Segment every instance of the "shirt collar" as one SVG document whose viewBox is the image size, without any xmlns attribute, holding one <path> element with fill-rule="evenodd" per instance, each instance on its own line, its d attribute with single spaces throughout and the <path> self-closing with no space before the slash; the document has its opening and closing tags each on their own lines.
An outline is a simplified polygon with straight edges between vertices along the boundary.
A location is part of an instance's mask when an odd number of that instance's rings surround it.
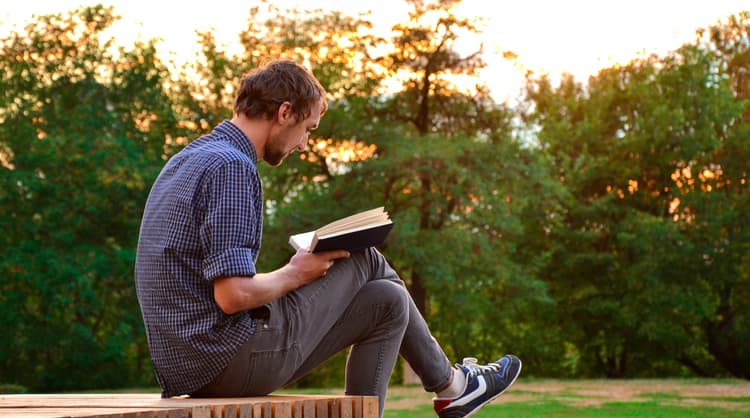
<svg viewBox="0 0 750 418">
<path fill-rule="evenodd" d="M 234 145 L 242 152 L 251 157 L 254 162 L 257 163 L 257 154 L 254 145 L 241 129 L 240 129 L 229 120 L 224 120 L 214 128 L 214 132 L 225 138 Z"/>
</svg>

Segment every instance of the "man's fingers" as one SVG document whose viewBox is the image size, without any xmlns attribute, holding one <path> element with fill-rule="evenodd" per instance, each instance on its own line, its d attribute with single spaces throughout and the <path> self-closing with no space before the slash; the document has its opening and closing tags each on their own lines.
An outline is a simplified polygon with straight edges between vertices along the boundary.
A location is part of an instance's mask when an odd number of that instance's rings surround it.
<svg viewBox="0 0 750 418">
<path fill-rule="evenodd" d="M 319 254 L 323 256 L 327 259 L 325 270 L 321 275 L 325 276 L 328 270 L 334 266 L 334 260 L 341 258 L 345 258 L 350 256 L 350 253 L 348 251 L 338 250 L 336 251 L 332 251 Z"/>
<path fill-rule="evenodd" d="M 350 257 L 350 253 L 348 251 L 344 250 L 335 250 L 333 251 L 329 251 L 320 253 L 318 254 L 322 255 L 329 260 L 333 260 L 341 258 L 346 258 Z"/>
</svg>

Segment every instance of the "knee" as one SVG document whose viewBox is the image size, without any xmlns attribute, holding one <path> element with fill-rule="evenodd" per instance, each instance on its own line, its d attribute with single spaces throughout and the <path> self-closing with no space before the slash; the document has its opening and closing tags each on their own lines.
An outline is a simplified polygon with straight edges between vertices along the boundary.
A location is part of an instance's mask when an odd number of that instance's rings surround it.
<svg viewBox="0 0 750 418">
<path fill-rule="evenodd" d="M 382 307 L 383 312 L 388 314 L 387 317 L 397 325 L 401 325 L 405 328 L 408 323 L 409 317 L 409 309 L 410 297 L 405 287 L 388 280 L 375 280 L 368 283 L 365 287 L 369 287 L 375 299 L 378 306 Z"/>
</svg>

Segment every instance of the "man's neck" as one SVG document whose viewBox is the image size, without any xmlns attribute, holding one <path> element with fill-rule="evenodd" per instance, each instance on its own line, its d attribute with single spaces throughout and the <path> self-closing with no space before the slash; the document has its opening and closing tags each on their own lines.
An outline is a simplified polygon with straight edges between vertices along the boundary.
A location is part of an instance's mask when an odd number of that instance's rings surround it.
<svg viewBox="0 0 750 418">
<path fill-rule="evenodd" d="M 230 121 L 241 130 L 248 138 L 255 149 L 256 155 L 259 161 L 263 160 L 264 155 L 265 144 L 268 139 L 271 126 L 271 122 L 263 119 L 250 119 L 243 115 L 239 115 L 235 114 Z"/>
</svg>

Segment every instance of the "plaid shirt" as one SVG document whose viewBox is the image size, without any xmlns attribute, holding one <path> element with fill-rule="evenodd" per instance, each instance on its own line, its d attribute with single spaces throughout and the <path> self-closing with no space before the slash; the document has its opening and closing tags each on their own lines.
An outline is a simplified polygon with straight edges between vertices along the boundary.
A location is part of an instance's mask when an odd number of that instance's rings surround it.
<svg viewBox="0 0 750 418">
<path fill-rule="evenodd" d="M 196 140 L 170 159 L 154 183 L 146 204 L 140 231 L 135 268 L 136 286 L 154 368 L 164 397 L 188 394 L 204 386 L 220 374 L 240 348 L 254 334 L 256 323 L 248 311 L 226 316 L 213 299 L 213 279 L 231 276 L 253 276 L 261 243 L 263 200 L 255 149 L 243 132 L 229 121 L 224 121 L 209 134 Z"/>
</svg>

